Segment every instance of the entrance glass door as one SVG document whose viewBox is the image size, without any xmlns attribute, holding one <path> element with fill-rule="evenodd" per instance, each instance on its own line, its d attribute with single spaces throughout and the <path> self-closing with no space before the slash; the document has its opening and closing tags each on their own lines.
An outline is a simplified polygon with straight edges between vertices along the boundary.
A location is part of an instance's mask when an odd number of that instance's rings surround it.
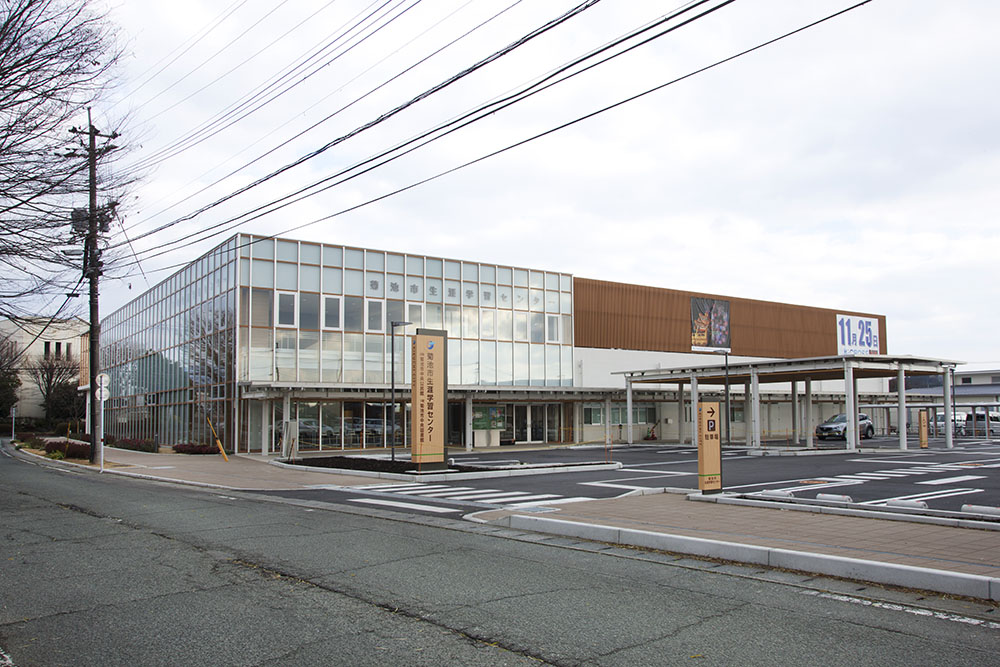
<svg viewBox="0 0 1000 667">
<path fill-rule="evenodd" d="M 528 440 L 527 420 L 528 418 L 528 406 L 524 405 L 514 405 L 514 438 L 515 442 L 524 442 Z"/>
<path fill-rule="evenodd" d="M 530 430 L 532 442 L 543 442 L 545 437 L 545 405 L 530 405 Z"/>
<path fill-rule="evenodd" d="M 557 404 L 550 404 L 546 406 L 546 438 L 547 442 L 553 443 L 561 441 L 560 434 L 560 406 Z"/>
</svg>

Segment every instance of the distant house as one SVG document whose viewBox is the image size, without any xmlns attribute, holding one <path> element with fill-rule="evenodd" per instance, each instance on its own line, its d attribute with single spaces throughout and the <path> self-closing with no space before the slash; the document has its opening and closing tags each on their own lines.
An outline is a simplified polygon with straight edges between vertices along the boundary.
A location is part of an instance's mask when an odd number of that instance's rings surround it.
<svg viewBox="0 0 1000 667">
<path fill-rule="evenodd" d="M 80 338 L 89 328 L 88 323 L 78 318 L 51 320 L 47 318 L 28 318 L 14 321 L 9 319 L 0 320 L 0 344 L 18 356 L 16 364 L 18 368 L 21 381 L 16 408 L 17 418 L 40 418 L 44 417 L 41 395 L 27 371 L 28 365 L 40 358 L 67 358 L 78 360 L 80 355 Z"/>
<path fill-rule="evenodd" d="M 1000 369 L 987 369 L 983 370 L 954 371 L 955 412 L 968 414 L 975 408 L 996 411 L 1000 405 Z M 932 386 L 912 386 L 908 377 L 906 390 L 908 401 L 936 403 L 940 403 L 943 391 L 940 377 L 931 376 L 927 378 L 914 378 Z M 895 388 L 890 385 L 890 391 Z"/>
</svg>

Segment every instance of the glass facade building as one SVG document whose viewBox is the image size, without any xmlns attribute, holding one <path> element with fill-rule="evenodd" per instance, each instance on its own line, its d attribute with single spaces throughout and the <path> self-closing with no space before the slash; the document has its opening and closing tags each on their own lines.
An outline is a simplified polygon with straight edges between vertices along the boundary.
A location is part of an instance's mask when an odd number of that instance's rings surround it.
<svg viewBox="0 0 1000 667">
<path fill-rule="evenodd" d="M 573 280 L 569 274 L 292 240 L 238 234 L 106 318 L 102 324 L 102 367 L 111 377 L 112 398 L 106 406 L 105 432 L 115 437 L 152 439 L 160 445 L 213 442 L 212 427 L 230 451 L 269 452 L 278 449 L 285 422 L 296 422 L 300 449 L 381 446 L 407 429 L 405 407 L 386 429 L 386 404 L 392 366 L 404 406 L 408 395 L 410 338 L 419 327 L 448 331 L 448 385 L 456 390 L 513 389 L 552 391 L 573 385 Z M 506 441 L 562 441 L 571 419 L 557 402 L 517 405 L 498 402 L 509 426 L 499 436 Z M 393 329 L 392 322 L 410 322 Z"/>
</svg>

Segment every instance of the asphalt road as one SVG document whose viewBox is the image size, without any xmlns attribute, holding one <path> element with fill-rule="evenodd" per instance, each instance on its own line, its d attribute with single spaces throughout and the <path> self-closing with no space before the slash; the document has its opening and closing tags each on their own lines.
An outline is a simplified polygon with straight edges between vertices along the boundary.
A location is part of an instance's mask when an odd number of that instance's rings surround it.
<svg viewBox="0 0 1000 667">
<path fill-rule="evenodd" d="M 609 665 L 696 664 L 955 665 L 994 665 L 1000 663 L 1000 623 L 991 619 L 992 607 L 963 615 L 952 600 L 928 598 L 806 576 L 683 559 L 667 555 L 534 535 L 436 517 L 409 518 L 380 510 L 348 512 L 85 472 L 68 472 L 0 456 L 0 527 L 4 558 L 0 587 L 0 664 L 9 665 L 443 665 Z"/>
<path fill-rule="evenodd" d="M 851 453 L 804 456 L 751 456 L 742 448 L 726 448 L 723 453 L 723 483 L 726 491 L 749 493 L 771 490 L 791 491 L 797 498 L 814 498 L 819 493 L 849 496 L 854 502 L 879 506 L 895 499 L 922 500 L 932 509 L 959 512 L 965 504 L 1000 508 L 1000 443 L 970 442 L 949 451 L 940 446 L 927 449 L 887 449 L 878 453 Z M 638 489 L 670 487 L 697 490 L 697 450 L 690 447 L 642 445 L 616 448 L 610 454 L 611 459 L 624 465 L 622 469 L 440 482 L 401 484 L 375 480 L 347 490 L 336 488 L 272 492 L 283 497 L 388 508 L 398 511 L 455 516 L 481 509 L 499 507 L 531 508 L 544 504 L 573 502 L 583 499 L 616 497 Z M 506 451 L 451 455 L 457 463 L 488 465 L 505 464 L 604 461 L 606 454 L 600 447 L 527 451 Z"/>
</svg>

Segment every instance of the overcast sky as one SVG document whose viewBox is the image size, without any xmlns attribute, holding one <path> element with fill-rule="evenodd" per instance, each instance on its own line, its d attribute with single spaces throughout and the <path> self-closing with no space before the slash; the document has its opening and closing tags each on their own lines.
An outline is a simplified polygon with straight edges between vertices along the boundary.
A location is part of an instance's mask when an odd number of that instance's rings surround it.
<svg viewBox="0 0 1000 667">
<path fill-rule="evenodd" d="M 997 258 L 1000 254 L 997 47 L 1000 3 L 965 0 L 876 0 L 813 28 L 516 148 L 371 204 L 331 217 L 646 91 L 854 5 L 846 0 L 738 0 L 721 9 L 372 171 L 240 226 L 241 231 L 567 272 L 583 277 L 886 315 L 889 354 L 948 358 L 1000 369 Z M 371 158 L 676 10 L 677 4 L 604 0 L 464 78 L 317 156 L 191 219 L 144 237 L 150 231 L 198 210 L 372 121 L 577 6 L 568 0 L 385 1 L 115 0 L 110 12 L 126 48 L 122 79 L 108 108 L 95 110 L 98 127 L 130 115 L 117 170 L 142 166 L 145 180 L 129 196 L 125 226 L 151 285 L 170 275 L 163 268 L 189 261 L 228 237 L 232 231 L 191 245 L 169 245 Z M 312 76 L 244 117 L 236 114 L 175 154 L 162 154 L 328 45 L 333 47 L 310 61 Z M 103 282 L 102 312 L 108 314 L 148 287 L 135 267 Z"/>
</svg>

